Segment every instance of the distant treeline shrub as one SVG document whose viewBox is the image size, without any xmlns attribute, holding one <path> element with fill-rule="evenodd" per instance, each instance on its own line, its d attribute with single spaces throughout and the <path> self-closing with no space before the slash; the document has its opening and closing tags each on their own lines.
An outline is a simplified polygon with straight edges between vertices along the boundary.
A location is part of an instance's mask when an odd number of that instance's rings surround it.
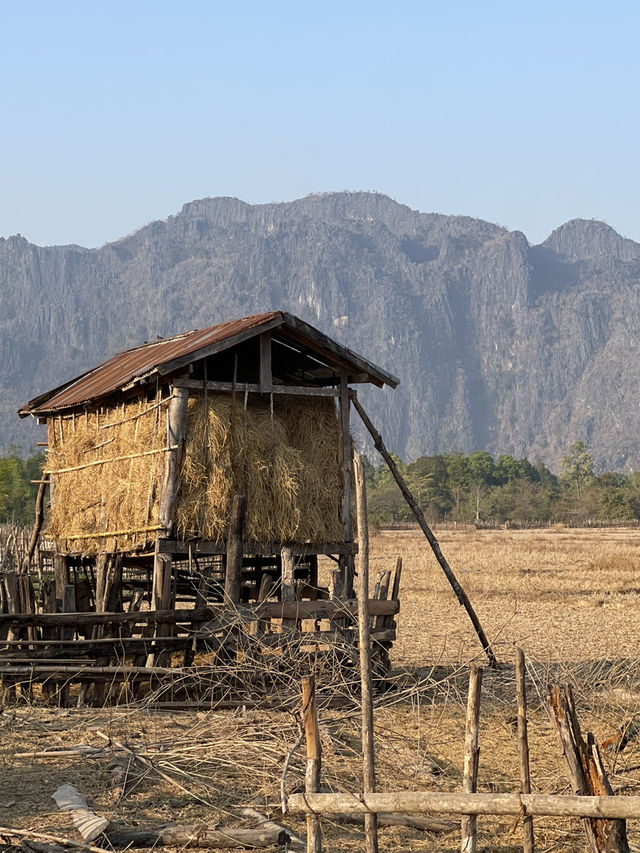
<svg viewBox="0 0 640 853">
<path fill-rule="evenodd" d="M 562 474 L 554 475 L 539 459 L 533 464 L 525 458 L 518 459 L 503 454 L 496 460 L 485 451 L 475 451 L 470 454 L 450 453 L 421 457 L 414 462 L 406 464 L 396 458 L 397 465 L 430 522 L 454 521 L 462 523 L 530 525 L 554 523 L 585 524 L 598 522 L 629 521 L 640 518 L 640 474 L 594 473 L 592 456 L 582 442 L 575 442 L 563 459 Z M 413 517 L 384 462 L 378 467 L 367 464 L 368 498 L 369 515 L 373 524 L 380 525 L 412 521 Z"/>
<path fill-rule="evenodd" d="M 30 524 L 34 521 L 35 501 L 39 485 L 30 481 L 40 479 L 45 455 L 41 453 L 30 456 L 26 459 L 22 458 L 14 449 L 10 449 L 8 454 L 0 457 L 0 523 L 7 522 L 12 522 L 20 524 Z"/>
</svg>

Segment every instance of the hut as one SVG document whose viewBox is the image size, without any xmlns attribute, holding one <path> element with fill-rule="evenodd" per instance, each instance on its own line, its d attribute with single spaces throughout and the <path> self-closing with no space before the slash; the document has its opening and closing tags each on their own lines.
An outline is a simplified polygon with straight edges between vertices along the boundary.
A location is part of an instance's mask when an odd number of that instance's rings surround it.
<svg viewBox="0 0 640 853">
<path fill-rule="evenodd" d="M 114 612 L 148 607 L 155 612 L 181 611 L 187 608 L 262 606 L 261 617 L 299 627 L 306 616 L 318 630 L 330 610 L 324 599 L 352 602 L 355 553 L 350 398 L 357 384 L 396 387 L 398 379 L 291 314 L 274 310 L 144 344 L 118 354 L 80 376 L 33 399 L 18 411 L 21 417 L 32 416 L 48 426 L 45 474 L 50 490 L 50 507 L 45 535 L 52 542 L 58 610 L 66 588 L 74 609 Z M 318 578 L 318 555 L 326 555 L 336 567 L 323 587 Z M 297 608 L 292 619 L 285 605 Z"/>
</svg>

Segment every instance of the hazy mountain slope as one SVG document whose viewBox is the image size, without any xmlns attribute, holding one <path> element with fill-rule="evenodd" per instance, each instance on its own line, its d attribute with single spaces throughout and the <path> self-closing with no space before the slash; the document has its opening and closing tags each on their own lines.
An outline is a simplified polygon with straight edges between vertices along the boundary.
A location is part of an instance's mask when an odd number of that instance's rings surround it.
<svg viewBox="0 0 640 853">
<path fill-rule="evenodd" d="M 640 408 L 636 396 L 640 371 L 635 356 L 640 328 L 640 245 L 623 238 L 603 223 L 575 220 L 556 230 L 543 245 L 531 247 L 523 235 L 479 220 L 418 213 L 375 193 L 317 195 L 285 204 L 251 206 L 232 198 L 205 199 L 185 205 L 180 213 L 94 251 L 74 246 L 38 248 L 19 236 L 0 241 L 0 354 L 2 359 L 0 437 L 5 448 L 12 440 L 27 448 L 34 432 L 14 415 L 18 405 L 119 350 L 142 341 L 266 309 L 287 308 L 397 374 L 403 382 L 397 391 L 365 397 L 391 446 L 402 456 L 456 449 L 539 456 L 552 465 L 575 438 L 586 439 L 601 467 L 630 469 L 640 467 Z"/>
</svg>

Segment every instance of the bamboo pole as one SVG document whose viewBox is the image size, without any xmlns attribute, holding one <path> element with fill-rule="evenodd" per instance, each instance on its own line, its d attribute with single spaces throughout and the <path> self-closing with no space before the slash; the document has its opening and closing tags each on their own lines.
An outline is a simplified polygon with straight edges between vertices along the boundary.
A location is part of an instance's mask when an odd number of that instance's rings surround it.
<svg viewBox="0 0 640 853">
<path fill-rule="evenodd" d="M 418 814 L 430 813 L 521 816 L 523 812 L 535 816 L 576 817 L 599 819 L 640 819 L 640 796 L 595 796 L 505 793 L 455 793 L 414 791 L 364 794 L 343 793 L 291 794 L 288 800 L 288 812 L 293 813 L 305 813 L 311 810 L 321 815 L 378 813 L 382 812 Z"/>
<path fill-rule="evenodd" d="M 361 684 L 361 720 L 363 763 L 363 789 L 365 793 L 372 793 L 376 790 L 372 684 L 371 679 L 370 618 L 368 606 L 369 590 L 369 542 L 367 512 L 366 489 L 363 464 L 359 456 L 354 454 L 357 517 L 358 550 L 358 572 L 359 578 L 358 607 L 359 649 Z M 364 818 L 365 828 L 365 853 L 378 853 L 377 820 L 376 815 L 367 813 Z"/>
<path fill-rule="evenodd" d="M 521 793 L 530 795 L 531 789 L 528 737 L 527 730 L 527 705 L 525 679 L 526 669 L 524 652 L 519 647 L 516 651 L 516 666 L 515 670 L 516 678 L 518 747 L 521 781 Z M 523 853 L 534 853 L 534 835 L 533 818 L 529 815 L 523 815 Z"/>
<path fill-rule="evenodd" d="M 459 583 L 442 552 L 438 542 L 426 521 L 423 513 L 409 489 L 384 443 L 381 436 L 374 426 L 359 402 L 356 393 L 352 391 L 351 398 L 355 407 L 363 422 L 373 439 L 376 449 L 382 455 L 432 549 L 452 588 L 459 602 L 465 609 L 471 621 L 487 657 L 490 667 L 495 668 L 499 665 L 479 620 L 466 593 Z"/>
<path fill-rule="evenodd" d="M 320 785 L 321 763 L 321 745 L 315 700 L 315 680 L 313 676 L 308 676 L 302 678 L 302 715 L 306 744 L 306 752 L 307 756 L 305 776 L 305 794 L 314 794 L 318 792 Z M 322 836 L 319 818 L 311 812 L 307 812 L 307 853 L 322 853 Z"/>
<path fill-rule="evenodd" d="M 481 667 L 474 666 L 470 672 L 467 708 L 463 778 L 463 792 L 471 794 L 476 792 L 479 760 L 478 734 L 480 710 L 482 675 Z M 462 816 L 461 825 L 461 853 L 476 853 L 477 843 L 477 820 L 476 815 L 470 814 Z"/>
</svg>

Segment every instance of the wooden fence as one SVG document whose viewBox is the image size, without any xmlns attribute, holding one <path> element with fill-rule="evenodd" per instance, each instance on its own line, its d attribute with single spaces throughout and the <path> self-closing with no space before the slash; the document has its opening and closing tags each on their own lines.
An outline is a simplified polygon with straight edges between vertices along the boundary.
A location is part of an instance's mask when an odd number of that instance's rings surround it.
<svg viewBox="0 0 640 853">
<path fill-rule="evenodd" d="M 572 795 L 532 794 L 530 780 L 524 654 L 518 649 L 516 664 L 516 695 L 518 710 L 518 746 L 521 774 L 521 791 L 506 793 L 480 793 L 476 790 L 478 770 L 478 731 L 482 670 L 475 666 L 470 673 L 467 713 L 463 780 L 463 792 L 424 791 L 320 793 L 320 747 L 317 735 L 318 724 L 313 697 L 313 679 L 307 679 L 303 685 L 303 721 L 307 743 L 307 772 L 305 792 L 292 794 L 283 803 L 283 811 L 307 815 L 307 853 L 322 853 L 321 816 L 330 816 L 348 819 L 358 816 L 365 820 L 366 850 L 377 850 L 377 826 L 375 817 L 380 814 L 404 817 L 408 826 L 413 815 L 461 815 L 461 853 L 475 853 L 477 845 L 477 815 L 521 817 L 524 853 L 534 853 L 533 818 L 538 816 L 557 817 L 574 817 L 582 819 L 589 850 L 593 853 L 629 853 L 625 822 L 629 819 L 640 819 L 640 796 L 615 796 L 607 778 L 598 747 L 591 732 L 583 738 L 570 687 L 549 686 L 547 696 L 549 717 L 557 736 L 573 791 Z"/>
</svg>

